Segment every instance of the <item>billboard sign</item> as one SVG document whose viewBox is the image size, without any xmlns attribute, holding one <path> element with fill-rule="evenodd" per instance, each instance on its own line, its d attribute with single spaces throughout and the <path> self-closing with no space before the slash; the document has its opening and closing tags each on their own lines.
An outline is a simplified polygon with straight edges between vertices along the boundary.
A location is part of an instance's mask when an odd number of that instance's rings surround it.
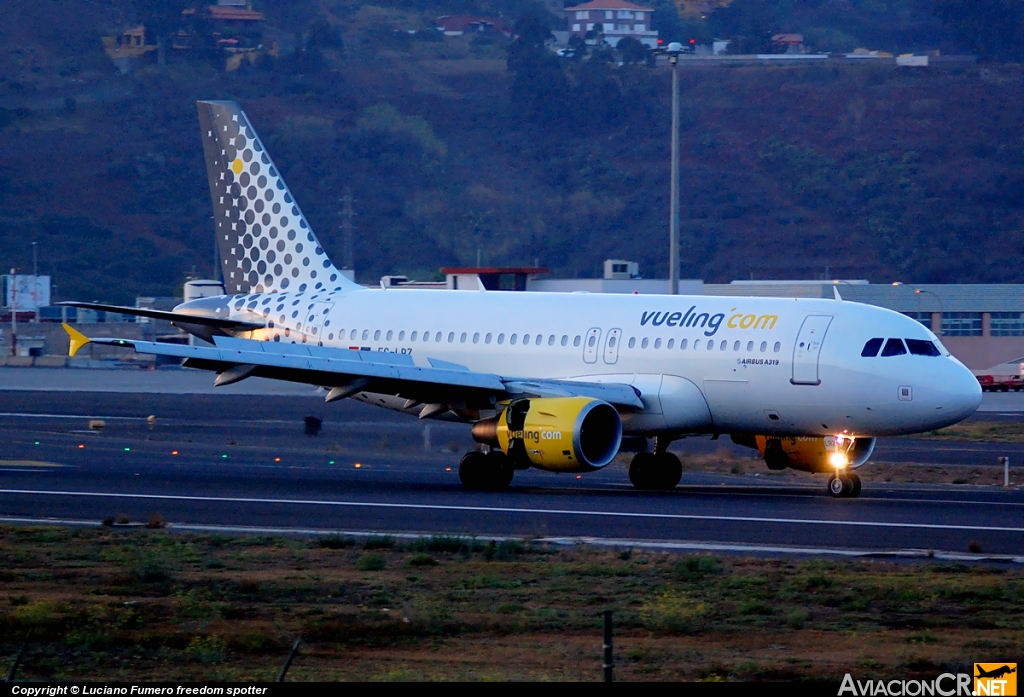
<svg viewBox="0 0 1024 697">
<path fill-rule="evenodd" d="M 18 311 L 37 311 L 39 307 L 50 306 L 50 276 L 44 276 L 22 275 L 3 275 L 4 299 L 4 307 L 9 309 L 13 307 Z"/>
</svg>

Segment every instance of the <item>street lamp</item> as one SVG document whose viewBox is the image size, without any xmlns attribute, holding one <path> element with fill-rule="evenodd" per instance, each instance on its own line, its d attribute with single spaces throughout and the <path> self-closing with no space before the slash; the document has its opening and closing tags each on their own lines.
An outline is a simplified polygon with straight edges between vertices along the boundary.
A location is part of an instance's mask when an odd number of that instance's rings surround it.
<svg viewBox="0 0 1024 697">
<path fill-rule="evenodd" d="M 657 51 L 668 55 L 672 70 L 672 112 L 671 145 L 670 248 L 670 255 L 669 294 L 678 294 L 679 278 L 679 126 L 678 75 L 677 71 L 679 54 L 683 52 L 683 45 L 678 42 L 671 42 L 666 49 Z"/>
<path fill-rule="evenodd" d="M 939 329 L 936 333 L 938 336 L 942 336 L 942 318 L 944 314 L 944 308 L 940 297 L 932 291 L 925 289 L 915 289 L 914 292 L 917 295 L 923 294 L 928 294 L 934 297 L 938 303 L 940 316 Z"/>
</svg>

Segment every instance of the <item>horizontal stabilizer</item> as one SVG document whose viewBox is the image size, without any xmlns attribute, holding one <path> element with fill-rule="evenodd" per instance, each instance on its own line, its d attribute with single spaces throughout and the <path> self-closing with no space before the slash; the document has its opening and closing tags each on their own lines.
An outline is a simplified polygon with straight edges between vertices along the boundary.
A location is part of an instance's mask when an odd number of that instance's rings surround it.
<svg viewBox="0 0 1024 697">
<path fill-rule="evenodd" d="M 216 327 L 222 329 L 247 330 L 261 329 L 265 328 L 266 324 L 222 318 L 143 308 L 136 308 L 85 302 L 70 301 L 57 303 L 57 305 L 103 311 L 168 321 L 177 324 L 181 323 Z"/>
</svg>

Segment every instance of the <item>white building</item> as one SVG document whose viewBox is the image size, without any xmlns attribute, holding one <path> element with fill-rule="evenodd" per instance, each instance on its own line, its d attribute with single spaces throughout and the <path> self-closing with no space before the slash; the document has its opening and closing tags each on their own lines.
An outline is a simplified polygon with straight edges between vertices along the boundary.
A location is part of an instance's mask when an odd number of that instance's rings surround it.
<svg viewBox="0 0 1024 697">
<path fill-rule="evenodd" d="M 583 4 L 565 8 L 571 33 L 584 37 L 588 31 L 595 30 L 603 33 L 606 42 L 614 47 L 620 39 L 629 36 L 635 38 L 650 48 L 656 48 L 658 34 L 651 27 L 653 8 L 633 4 L 624 0 L 592 0 Z"/>
</svg>

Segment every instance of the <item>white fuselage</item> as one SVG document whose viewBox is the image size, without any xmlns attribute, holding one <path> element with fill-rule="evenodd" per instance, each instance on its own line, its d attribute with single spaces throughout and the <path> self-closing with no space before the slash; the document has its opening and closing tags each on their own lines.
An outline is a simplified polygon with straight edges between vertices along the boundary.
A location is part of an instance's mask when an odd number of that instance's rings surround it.
<svg viewBox="0 0 1024 697">
<path fill-rule="evenodd" d="M 831 300 L 730 297 L 358 289 L 332 292 L 268 293 L 203 299 L 187 305 L 202 310 L 218 300 L 234 319 L 266 321 L 268 328 L 243 335 L 255 339 L 355 350 L 409 354 L 418 366 L 455 364 L 468 370 L 526 379 L 552 378 L 629 383 L 640 389 L 645 410 L 622 415 L 626 433 L 733 433 L 878 436 L 919 432 L 955 423 L 975 412 L 982 395 L 976 378 L 921 324 L 896 312 L 857 303 Z M 863 347 L 871 338 L 933 341 L 942 355 L 861 356 Z"/>
</svg>

